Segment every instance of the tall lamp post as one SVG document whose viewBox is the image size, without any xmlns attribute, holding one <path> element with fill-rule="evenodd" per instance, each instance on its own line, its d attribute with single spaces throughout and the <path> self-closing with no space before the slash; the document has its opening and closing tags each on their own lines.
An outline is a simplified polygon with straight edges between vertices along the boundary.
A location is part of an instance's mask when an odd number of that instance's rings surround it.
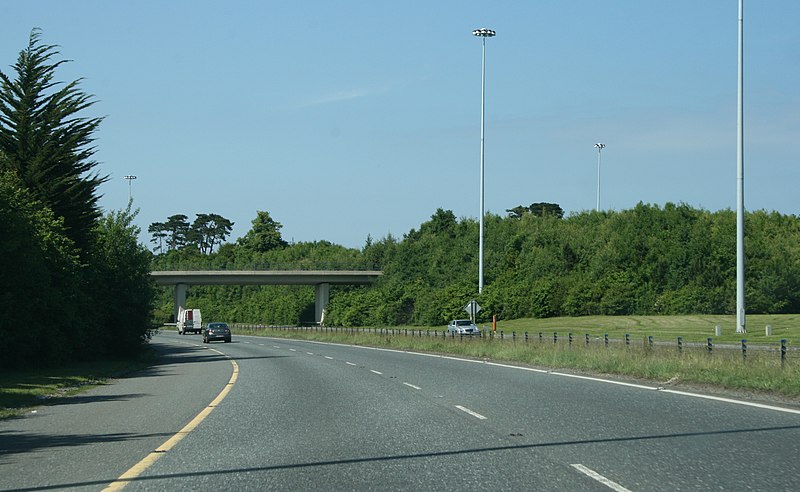
<svg viewBox="0 0 800 492">
<path fill-rule="evenodd" d="M 596 211 L 599 212 L 600 210 L 600 181 L 601 159 L 601 151 L 606 145 L 602 143 L 597 143 L 594 145 L 598 151 L 597 176 L 597 196 Z"/>
<path fill-rule="evenodd" d="M 486 28 L 481 28 L 473 31 L 472 34 L 482 39 L 482 57 L 481 80 L 481 117 L 480 150 L 480 170 L 479 199 L 480 205 L 479 228 L 479 277 L 478 290 L 479 294 L 482 292 L 484 284 L 484 145 L 485 123 L 485 70 L 486 38 L 493 37 L 496 35 L 496 31 Z"/>
<path fill-rule="evenodd" d="M 736 333 L 746 333 L 745 308 L 745 257 L 744 234 L 744 155 L 743 102 L 743 0 L 739 0 L 738 31 L 738 88 L 737 117 L 737 324 Z"/>
<path fill-rule="evenodd" d="M 137 176 L 133 175 L 125 175 L 123 178 L 128 181 L 129 185 L 129 202 L 131 201 L 132 195 L 131 188 L 132 190 L 132 180 L 133 180 L 137 179 Z"/>
</svg>

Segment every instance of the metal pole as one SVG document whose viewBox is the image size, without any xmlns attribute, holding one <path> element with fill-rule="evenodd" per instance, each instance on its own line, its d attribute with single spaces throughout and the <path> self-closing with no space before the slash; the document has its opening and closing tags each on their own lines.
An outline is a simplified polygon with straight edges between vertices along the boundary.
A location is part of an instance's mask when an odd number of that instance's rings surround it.
<svg viewBox="0 0 800 492">
<path fill-rule="evenodd" d="M 482 38 L 482 56 L 481 79 L 481 113 L 480 146 L 480 159 L 479 200 L 480 207 L 479 224 L 479 275 L 478 290 L 479 294 L 482 292 L 484 284 L 484 180 L 484 148 L 485 126 L 485 70 L 486 38 L 495 36 L 495 31 L 486 28 L 482 28 L 473 31 L 473 35 L 477 36 Z"/>
<path fill-rule="evenodd" d="M 133 175 L 125 175 L 123 178 L 128 181 L 129 185 L 129 202 L 131 201 L 132 195 L 132 180 L 138 179 L 137 178 L 137 176 Z"/>
<path fill-rule="evenodd" d="M 596 143 L 595 146 L 598 150 L 597 178 L 597 196 L 596 211 L 599 212 L 600 210 L 600 189 L 601 153 L 602 149 L 606 146 L 602 143 Z"/>
<path fill-rule="evenodd" d="M 485 124 L 485 36 L 482 39 L 482 75 L 481 98 L 481 124 L 480 147 L 480 196 L 479 200 L 480 204 L 479 231 L 479 283 L 478 290 L 480 295 L 484 285 L 484 216 L 485 212 L 484 197 L 484 146 Z"/>
<path fill-rule="evenodd" d="M 745 304 L 745 257 L 744 234 L 744 155 L 743 102 L 743 0 L 739 0 L 738 37 L 738 83 L 737 126 L 737 324 L 736 333 L 746 333 Z"/>
</svg>

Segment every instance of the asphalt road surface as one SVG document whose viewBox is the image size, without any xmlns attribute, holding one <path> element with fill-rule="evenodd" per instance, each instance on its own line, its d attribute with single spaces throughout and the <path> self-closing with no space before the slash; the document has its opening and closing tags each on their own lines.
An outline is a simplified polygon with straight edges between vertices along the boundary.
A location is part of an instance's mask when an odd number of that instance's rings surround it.
<svg viewBox="0 0 800 492">
<path fill-rule="evenodd" d="M 800 411 L 701 397 L 656 388 L 444 357 L 308 342 L 237 336 L 231 344 L 202 345 L 199 336 L 179 336 L 171 332 L 159 334 L 152 342 L 163 355 L 161 363 L 146 371 L 90 391 L 58 405 L 42 407 L 27 417 L 0 422 L 0 490 L 102 490 L 109 486 L 126 490 L 579 490 L 800 490 Z M 117 481 L 128 470 L 127 482 Z"/>
</svg>

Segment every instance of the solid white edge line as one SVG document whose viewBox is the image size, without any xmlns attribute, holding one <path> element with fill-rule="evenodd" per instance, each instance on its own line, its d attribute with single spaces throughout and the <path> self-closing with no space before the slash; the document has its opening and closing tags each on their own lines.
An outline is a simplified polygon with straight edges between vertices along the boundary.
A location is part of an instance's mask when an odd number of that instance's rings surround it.
<svg viewBox="0 0 800 492">
<path fill-rule="evenodd" d="M 800 415 L 800 409 L 795 409 L 764 404 L 712 396 L 699 393 L 686 392 L 677 390 L 672 390 L 660 387 L 642 385 L 588 376 L 584 376 L 526 367 L 480 360 L 468 359 L 445 355 L 431 354 L 400 350 L 375 347 L 370 347 L 348 344 L 342 344 L 317 341 L 296 340 L 294 341 L 325 345 L 340 346 L 362 349 L 437 358 L 512 369 L 592 381 L 652 391 L 656 391 L 684 396 L 718 401 L 738 405 L 792 414 Z M 239 335 L 243 337 L 249 335 Z"/>
<path fill-rule="evenodd" d="M 664 389 L 660 389 L 661 392 L 712 400 L 723 402 L 736 404 L 758 408 L 765 409 L 800 415 L 800 410 L 778 407 L 759 403 L 742 401 L 721 397 L 685 392 L 677 390 Z"/>
<path fill-rule="evenodd" d="M 480 414 L 460 405 L 455 405 L 455 409 L 456 408 L 472 416 L 482 420 L 487 420 L 488 418 L 487 417 Z"/>
<path fill-rule="evenodd" d="M 571 464 L 571 466 L 577 470 L 585 475 L 610 488 L 618 492 L 631 492 L 630 490 L 617 483 L 610 480 L 596 472 L 588 468 L 581 464 Z"/>
<path fill-rule="evenodd" d="M 417 386 L 407 382 L 403 382 L 403 384 L 416 390 L 421 390 L 421 387 Z"/>
</svg>

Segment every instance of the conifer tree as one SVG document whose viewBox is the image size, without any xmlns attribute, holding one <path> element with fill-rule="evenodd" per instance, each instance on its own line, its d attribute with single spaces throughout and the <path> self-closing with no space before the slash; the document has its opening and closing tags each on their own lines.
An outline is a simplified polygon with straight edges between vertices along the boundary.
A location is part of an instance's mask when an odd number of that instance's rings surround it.
<svg viewBox="0 0 800 492">
<path fill-rule="evenodd" d="M 42 44 L 40 30 L 34 29 L 31 33 L 27 47 L 20 52 L 11 77 L 0 71 L 0 155 L 0 169 L 13 171 L 29 191 L 59 217 L 63 217 L 66 233 L 84 254 L 90 249 L 93 228 L 101 213 L 97 203 L 99 197 L 97 189 L 108 177 L 99 175 L 94 169 L 98 163 L 91 158 L 95 151 L 93 135 L 103 118 L 81 116 L 94 102 L 92 97 L 79 89 L 80 79 L 64 84 L 55 79 L 57 69 L 69 60 L 59 59 L 58 46 Z"/>
</svg>

